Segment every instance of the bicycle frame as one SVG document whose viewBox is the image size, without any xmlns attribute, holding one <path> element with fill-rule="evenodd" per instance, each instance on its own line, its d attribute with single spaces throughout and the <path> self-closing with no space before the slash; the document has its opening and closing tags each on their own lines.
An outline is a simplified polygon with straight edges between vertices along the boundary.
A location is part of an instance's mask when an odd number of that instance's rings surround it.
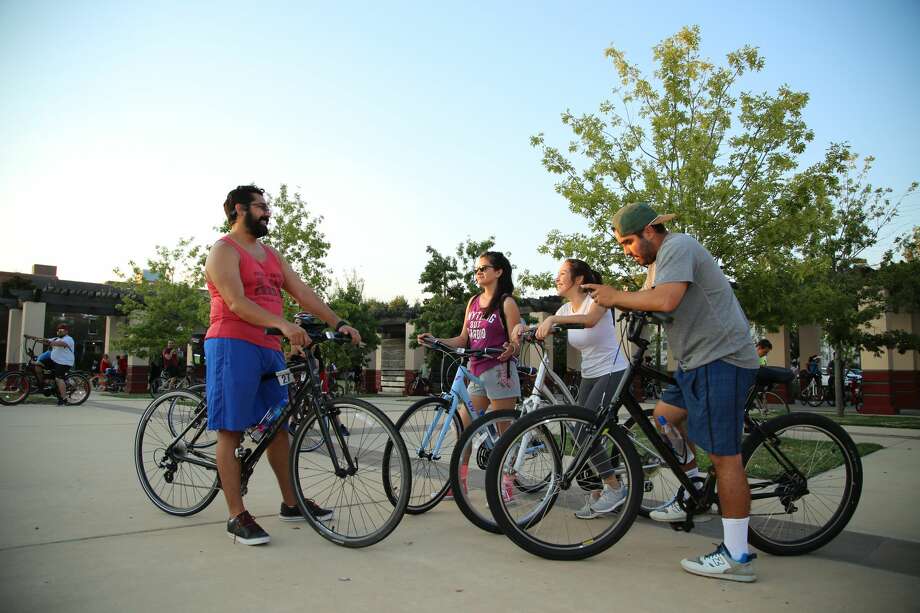
<svg viewBox="0 0 920 613">
<path fill-rule="evenodd" d="M 486 412 L 475 411 L 472 401 L 467 389 L 466 382 L 471 381 L 483 386 L 482 381 L 461 364 L 459 364 L 449 391 L 439 396 L 450 402 L 449 409 L 444 414 L 445 419 L 438 432 L 437 437 L 430 453 L 424 451 L 428 446 L 441 420 L 441 410 L 435 417 L 428 426 L 419 446 L 416 451 L 418 457 L 433 460 L 441 459 L 440 450 L 458 410 L 460 402 L 464 404 L 473 420 Z"/>
</svg>

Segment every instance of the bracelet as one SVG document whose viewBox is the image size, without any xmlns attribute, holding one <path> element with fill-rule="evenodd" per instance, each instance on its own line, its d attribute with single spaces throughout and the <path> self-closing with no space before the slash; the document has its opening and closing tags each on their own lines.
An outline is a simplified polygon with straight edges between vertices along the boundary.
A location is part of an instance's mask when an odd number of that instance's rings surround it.
<svg viewBox="0 0 920 613">
<path fill-rule="evenodd" d="M 335 331 L 338 332 L 343 326 L 350 325 L 346 320 L 339 320 L 335 327 Z"/>
</svg>

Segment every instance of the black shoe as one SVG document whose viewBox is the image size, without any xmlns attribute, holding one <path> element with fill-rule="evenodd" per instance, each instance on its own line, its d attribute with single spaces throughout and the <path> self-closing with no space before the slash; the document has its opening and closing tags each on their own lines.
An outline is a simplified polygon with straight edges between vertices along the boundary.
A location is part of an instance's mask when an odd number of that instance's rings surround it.
<svg viewBox="0 0 920 613">
<path fill-rule="evenodd" d="M 248 511 L 244 511 L 236 517 L 229 520 L 227 524 L 227 533 L 230 538 L 237 542 L 247 545 L 257 545 L 270 543 L 270 536 L 257 523 Z"/>
<path fill-rule="evenodd" d="M 64 399 L 60 399 L 60 397 L 57 401 L 57 406 L 62 406 L 66 405 L 66 401 Z"/>
<path fill-rule="evenodd" d="M 301 512 L 298 506 L 289 507 L 282 501 L 279 517 L 282 521 L 290 522 L 305 521 L 306 519 Z M 314 518 L 320 521 L 326 521 L 330 519 L 334 516 L 333 510 L 323 508 L 318 505 L 311 499 L 306 499 L 306 505 L 309 511 Z"/>
<path fill-rule="evenodd" d="M 340 424 L 340 430 L 343 436 L 346 437 L 350 436 L 350 432 L 348 428 L 343 424 Z"/>
</svg>

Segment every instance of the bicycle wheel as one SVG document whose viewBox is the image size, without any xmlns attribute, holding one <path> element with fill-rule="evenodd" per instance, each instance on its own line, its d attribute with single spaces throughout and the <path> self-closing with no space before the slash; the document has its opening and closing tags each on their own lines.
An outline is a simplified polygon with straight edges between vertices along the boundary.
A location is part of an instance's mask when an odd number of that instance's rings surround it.
<svg viewBox="0 0 920 613">
<path fill-rule="evenodd" d="M 202 451 L 201 447 L 207 436 L 216 437 L 214 433 L 208 433 L 203 399 L 194 394 L 181 391 L 164 394 L 151 402 L 141 417 L 135 437 L 135 462 L 137 474 L 144 492 L 158 508 L 173 515 L 188 516 L 198 512 L 207 506 L 216 496 L 220 486 L 213 454 Z M 179 432 L 185 432 L 180 439 L 172 431 L 179 427 L 179 416 L 196 416 L 193 421 L 182 426 Z M 186 460 L 193 459 L 209 463 L 213 467 L 205 467 Z M 170 413 L 174 417 L 171 424 Z"/>
<path fill-rule="evenodd" d="M 626 432 L 619 426 L 606 427 L 589 459 L 592 470 L 601 471 L 599 477 L 606 482 L 619 481 L 618 486 L 627 488 L 624 501 L 615 510 L 585 520 L 576 516 L 592 498 L 590 485 L 576 478 L 566 486 L 563 481 L 562 467 L 567 467 L 581 451 L 588 438 L 574 433 L 588 432 L 597 416 L 595 412 L 574 405 L 557 405 L 531 413 L 517 420 L 499 440 L 492 454 L 486 475 L 486 496 L 495 520 L 507 536 L 518 545 L 529 552 L 548 559 L 565 560 L 583 559 L 600 553 L 616 543 L 627 531 L 636 517 L 642 496 L 642 471 L 637 454 Z M 572 433 L 559 448 L 561 462 L 558 470 L 554 467 L 548 487 L 531 494 L 516 491 L 509 497 L 502 487 L 514 475 L 520 455 L 517 451 L 531 440 L 539 440 L 547 431 L 558 437 L 561 432 Z M 542 475 L 550 466 L 540 465 L 536 476 Z"/>
<path fill-rule="evenodd" d="M 808 405 L 812 407 L 819 407 L 824 399 L 824 392 L 822 387 L 817 385 L 809 388 L 809 394 L 806 400 Z"/>
<path fill-rule="evenodd" d="M 11 406 L 18 404 L 25 400 L 29 394 L 31 385 L 29 378 L 26 374 L 19 371 L 10 371 L 0 375 L 0 404 Z"/>
<path fill-rule="evenodd" d="M 346 446 L 357 471 L 337 474 L 326 443 L 312 452 L 301 451 L 303 440 L 311 430 L 310 420 L 305 420 L 295 433 L 290 458 L 290 467 L 295 491 L 301 511 L 316 531 L 329 540 L 346 547 L 362 547 L 374 544 L 387 536 L 400 522 L 408 504 L 411 491 L 411 478 L 409 457 L 395 427 L 381 410 L 365 401 L 353 398 L 340 398 L 328 401 L 331 442 L 340 466 L 348 468 L 343 456 Z M 334 511 L 333 519 L 321 521 L 312 516 L 306 503 L 309 498 L 319 506 Z M 349 433 L 348 437 L 341 435 L 341 426 L 345 426 Z M 386 446 L 390 451 L 385 461 L 383 451 Z"/>
<path fill-rule="evenodd" d="M 776 555 L 796 555 L 811 552 L 828 543 L 846 526 L 856 509 L 862 489 L 862 467 L 856 446 L 848 434 L 838 425 L 824 416 L 810 413 L 793 413 L 768 421 L 745 440 L 742 446 L 743 461 L 752 493 L 749 533 L 750 543 L 763 551 Z"/>
<path fill-rule="evenodd" d="M 65 398 L 66 404 L 76 406 L 85 402 L 89 397 L 91 390 L 91 386 L 87 377 L 81 374 L 76 374 L 68 373 L 65 377 Z"/>
<path fill-rule="evenodd" d="M 781 415 L 788 414 L 791 412 L 787 402 L 777 393 L 771 391 L 767 391 L 762 394 L 762 399 L 769 413 L 776 412 Z"/>
<path fill-rule="evenodd" d="M 677 478 L 633 418 L 629 417 L 624 423 L 624 428 L 629 435 L 634 447 L 638 454 L 644 475 L 643 490 L 643 495 L 638 512 L 642 517 L 648 517 L 652 511 L 662 509 L 674 501 L 681 485 Z M 653 409 L 645 409 L 642 414 L 654 424 Z"/>
<path fill-rule="evenodd" d="M 449 414 L 450 403 L 441 397 L 429 397 L 420 400 L 409 407 L 396 423 L 396 428 L 409 451 L 412 468 L 412 491 L 406 512 L 410 514 L 421 514 L 435 507 L 445 495 L 450 484 L 450 460 L 462 429 L 460 418 L 456 413 L 439 448 L 435 449 L 439 435 Z M 423 439 L 433 423 L 434 428 L 427 443 L 423 446 Z M 392 451 L 387 446 L 384 451 L 385 459 Z M 391 494 L 394 504 L 396 494 Z"/>
<path fill-rule="evenodd" d="M 193 443 L 190 436 L 185 436 L 189 448 L 200 449 L 216 446 L 217 440 L 216 431 L 207 430 L 207 410 L 201 411 L 206 403 L 204 397 L 194 392 L 188 392 L 195 394 L 198 402 L 194 403 L 185 400 L 179 401 L 178 399 L 170 402 L 167 412 L 167 421 L 171 435 L 174 437 L 178 436 L 191 424 L 196 437 Z"/>
<path fill-rule="evenodd" d="M 206 396 L 206 386 L 204 383 L 193 385 L 184 390 L 189 392 L 194 393 L 203 398 Z"/>
</svg>

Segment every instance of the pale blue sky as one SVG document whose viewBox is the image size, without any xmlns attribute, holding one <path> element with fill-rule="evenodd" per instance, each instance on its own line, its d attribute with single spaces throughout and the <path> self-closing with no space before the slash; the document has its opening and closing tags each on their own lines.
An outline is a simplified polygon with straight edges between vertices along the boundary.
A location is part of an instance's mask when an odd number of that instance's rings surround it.
<svg viewBox="0 0 920 613">
<path fill-rule="evenodd" d="M 459 3 L 432 7 L 428 3 L 176 2 L 0 2 L 0 180 L 4 225 L 0 270 L 28 271 L 33 263 L 56 264 L 62 278 L 96 281 L 112 278 L 111 267 L 152 255 L 154 244 L 173 244 L 180 234 L 211 243 L 227 190 L 252 180 L 273 192 L 283 181 L 300 191 L 312 210 L 326 217 L 322 227 L 333 246 L 327 261 L 337 275 L 356 268 L 372 297 L 416 296 L 427 243 L 447 252 L 468 235 L 478 239 L 492 234 L 520 268 L 554 270 L 557 263 L 535 252 L 549 229 L 578 230 L 584 226 L 553 190 L 554 178 L 544 171 L 528 137 L 544 130 L 550 143 L 563 144 L 570 138 L 558 120 L 561 111 L 593 112 L 617 82 L 603 51 L 611 42 L 644 67 L 651 67 L 651 46 L 688 24 L 701 25 L 704 55 L 720 63 L 727 52 L 748 43 L 759 47 L 768 62 L 763 72 L 742 82 L 746 89 L 774 91 L 782 82 L 812 95 L 805 119 L 817 136 L 804 161 L 818 160 L 829 142 L 848 140 L 856 151 L 878 157 L 871 181 L 900 190 L 919 178 L 920 2 L 659 2 L 649 9 L 632 2 Z M 889 234 L 920 224 L 920 198 L 913 197 Z"/>
</svg>

